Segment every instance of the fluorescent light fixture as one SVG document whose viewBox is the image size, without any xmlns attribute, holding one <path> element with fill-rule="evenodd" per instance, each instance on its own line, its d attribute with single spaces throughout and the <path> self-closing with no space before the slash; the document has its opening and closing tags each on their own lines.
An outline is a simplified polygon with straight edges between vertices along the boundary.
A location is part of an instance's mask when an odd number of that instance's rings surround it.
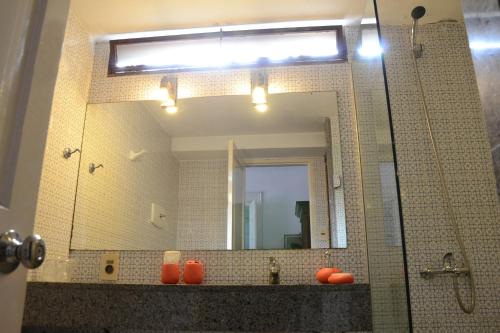
<svg viewBox="0 0 500 333">
<path fill-rule="evenodd" d="M 292 58 L 311 57 L 332 57 L 339 54 L 336 43 L 336 31 L 312 32 L 299 33 L 259 35 L 211 38 L 187 40 L 165 41 L 121 44 L 117 46 L 118 60 L 115 67 L 122 68 L 133 66 L 161 67 L 174 65 L 183 68 L 212 67 L 221 67 L 226 65 L 255 64 L 261 59 L 267 59 L 271 62 L 278 62 Z"/>
<path fill-rule="evenodd" d="M 324 61 L 342 60 L 345 55 L 345 45 L 341 26 L 321 25 L 331 21 L 305 21 L 304 26 L 283 27 L 277 24 L 232 26 L 213 31 L 213 27 L 206 33 L 186 34 L 184 29 L 182 34 L 140 39 L 116 40 L 110 41 L 111 50 L 110 59 L 110 74 L 118 74 L 134 72 L 151 72 L 163 70 L 180 71 L 178 70 L 207 69 L 225 67 L 243 67 L 255 65 L 269 65 L 285 63 L 310 63 Z M 264 26 L 269 30 L 255 29 Z"/>
<path fill-rule="evenodd" d="M 473 50 L 483 50 L 500 49 L 500 41 L 495 41 L 491 42 L 487 41 L 471 41 L 469 47 Z"/>
<path fill-rule="evenodd" d="M 369 58 L 380 57 L 383 52 L 383 48 L 381 46 L 379 42 L 378 33 L 376 29 L 363 29 L 361 37 L 361 47 L 357 50 L 359 55 L 363 57 Z"/>
<path fill-rule="evenodd" d="M 161 108 L 166 110 L 168 113 L 172 114 L 177 112 L 176 102 L 177 100 L 177 78 L 163 77 L 160 84 L 161 96 Z"/>
</svg>

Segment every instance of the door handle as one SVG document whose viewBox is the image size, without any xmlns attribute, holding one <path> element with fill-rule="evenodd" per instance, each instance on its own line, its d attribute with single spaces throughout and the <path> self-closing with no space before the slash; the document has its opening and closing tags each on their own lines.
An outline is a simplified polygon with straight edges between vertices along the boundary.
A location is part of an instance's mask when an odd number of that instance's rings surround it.
<svg viewBox="0 0 500 333">
<path fill-rule="evenodd" d="M 10 230 L 0 235 L 0 273 L 6 274 L 12 272 L 18 267 L 20 263 L 28 269 L 34 269 L 40 266 L 44 261 L 46 254 L 46 247 L 44 242 L 39 235 L 34 235 L 28 236 L 23 242 L 18 232 L 14 230 Z"/>
</svg>

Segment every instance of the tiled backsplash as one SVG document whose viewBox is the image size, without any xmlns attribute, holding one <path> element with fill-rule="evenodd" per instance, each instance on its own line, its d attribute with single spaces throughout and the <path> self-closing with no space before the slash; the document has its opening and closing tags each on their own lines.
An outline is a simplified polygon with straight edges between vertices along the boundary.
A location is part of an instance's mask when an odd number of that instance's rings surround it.
<svg viewBox="0 0 500 333">
<path fill-rule="evenodd" d="M 181 266 L 187 259 L 197 259 L 204 263 L 206 274 L 204 284 L 255 284 L 259 285 L 268 284 L 269 262 L 269 257 L 275 257 L 281 266 L 281 284 L 316 284 L 315 276 L 317 270 L 327 265 L 327 259 L 325 255 L 325 248 L 315 250 L 258 250 L 236 251 L 182 251 Z M 160 267 L 162 263 L 163 251 L 120 251 L 120 270 L 118 283 L 133 284 L 160 284 Z M 72 251 L 70 255 L 74 266 L 72 282 L 100 283 L 99 272 L 100 256 L 108 251 Z M 354 274 L 356 283 L 367 283 L 366 269 L 352 258 L 346 257 L 344 249 L 332 249 L 335 266 Z"/>
</svg>

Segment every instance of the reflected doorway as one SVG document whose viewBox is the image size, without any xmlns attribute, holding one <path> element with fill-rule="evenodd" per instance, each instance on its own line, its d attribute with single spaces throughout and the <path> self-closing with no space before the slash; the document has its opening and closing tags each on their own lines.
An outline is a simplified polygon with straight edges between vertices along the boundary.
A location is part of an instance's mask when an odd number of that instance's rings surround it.
<svg viewBox="0 0 500 333">
<path fill-rule="evenodd" d="M 296 249 L 311 248 L 310 221 L 309 207 L 310 203 L 309 182 L 309 171 L 307 165 L 274 165 L 270 166 L 245 166 L 245 189 L 244 228 L 244 249 Z"/>
</svg>

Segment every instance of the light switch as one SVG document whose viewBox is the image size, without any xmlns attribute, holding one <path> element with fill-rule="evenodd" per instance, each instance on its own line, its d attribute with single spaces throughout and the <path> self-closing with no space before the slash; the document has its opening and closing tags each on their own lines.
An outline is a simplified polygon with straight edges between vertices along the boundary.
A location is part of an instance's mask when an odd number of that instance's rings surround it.
<svg viewBox="0 0 500 333">
<path fill-rule="evenodd" d="M 101 256 L 100 273 L 100 279 L 104 281 L 118 281 L 119 265 L 119 253 L 108 253 Z"/>
<path fill-rule="evenodd" d="M 167 225 L 167 219 L 166 210 L 161 206 L 155 203 L 151 203 L 151 214 L 150 223 L 151 223 L 157 227 L 163 229 L 165 229 Z"/>
</svg>

